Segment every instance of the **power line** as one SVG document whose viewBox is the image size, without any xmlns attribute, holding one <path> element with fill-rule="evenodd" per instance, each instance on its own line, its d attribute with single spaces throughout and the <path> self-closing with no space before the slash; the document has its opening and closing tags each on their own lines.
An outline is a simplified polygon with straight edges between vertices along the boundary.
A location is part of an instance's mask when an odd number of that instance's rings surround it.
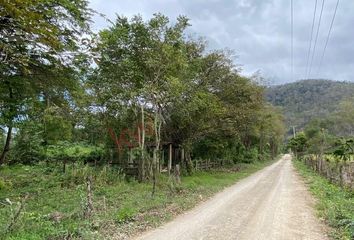
<svg viewBox="0 0 354 240">
<path fill-rule="evenodd" d="M 310 55 L 311 51 L 313 36 L 314 27 L 316 14 L 317 12 L 317 6 L 318 0 L 315 0 L 314 12 L 313 16 L 312 25 L 311 29 L 310 42 L 308 50 L 307 58 L 306 67 L 305 77 L 307 77 L 308 70 L 309 64 Z"/>
<path fill-rule="evenodd" d="M 294 53 L 293 48 L 294 50 L 293 37 L 294 20 L 293 11 L 293 0 L 291 0 L 291 79 L 293 82 L 294 78 Z"/>
<path fill-rule="evenodd" d="M 339 0 L 337 0 L 337 1 L 334 12 L 330 26 L 329 30 L 325 44 L 321 57 L 319 65 L 317 72 L 317 76 L 318 75 L 320 70 L 322 66 L 323 61 L 325 54 L 326 49 L 329 41 L 330 36 L 332 31 L 333 25 L 336 15 L 339 3 Z"/>
<path fill-rule="evenodd" d="M 308 74 L 307 78 L 309 77 L 311 73 L 312 67 L 313 62 L 316 50 L 316 48 L 318 37 L 319 32 L 321 23 L 322 15 L 324 7 L 325 0 L 323 0 L 322 3 L 319 19 L 316 35 L 313 49 L 310 65 Z"/>
</svg>

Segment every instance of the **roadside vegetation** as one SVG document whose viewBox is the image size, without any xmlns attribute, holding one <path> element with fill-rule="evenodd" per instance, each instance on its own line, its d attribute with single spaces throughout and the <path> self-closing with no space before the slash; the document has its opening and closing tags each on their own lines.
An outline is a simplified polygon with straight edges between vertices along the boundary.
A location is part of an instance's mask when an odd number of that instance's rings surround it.
<svg viewBox="0 0 354 240">
<path fill-rule="evenodd" d="M 354 238 L 354 192 L 349 190 L 344 189 L 328 181 L 328 179 L 324 178 L 308 168 L 302 161 L 294 161 L 295 166 L 304 178 L 314 196 L 317 200 L 316 204 L 316 208 L 320 217 L 325 220 L 332 229 L 331 236 L 333 239 L 350 240 Z"/>
<path fill-rule="evenodd" d="M 157 224 L 204 199 L 242 176 L 262 167 L 277 156 L 282 148 L 284 130 L 282 113 L 264 100 L 264 89 L 261 76 L 244 77 L 231 52 L 209 49 L 204 39 L 188 37 L 189 19 L 184 15 L 172 20 L 162 14 L 156 14 L 150 19 L 144 19 L 139 15 L 129 18 L 117 15 L 116 19 L 107 20 L 109 26 L 95 33 L 91 29 L 92 17 L 98 12 L 89 8 L 86 0 L 5 1 L 0 7 L 0 149 L 0 223 L 1 237 L 11 239 L 96 239 L 101 233 L 107 236 L 134 232 L 142 224 L 141 229 Z M 209 170 L 203 173 L 197 170 Z"/>
<path fill-rule="evenodd" d="M 151 185 L 147 183 L 139 183 L 133 179 L 126 180 L 123 173 L 117 169 L 106 167 L 91 167 L 83 165 L 79 168 L 68 165 L 65 175 L 60 167 L 51 166 L 41 163 L 29 166 L 25 165 L 8 166 L 1 169 L 0 188 L 0 235 L 2 239 L 123 239 L 146 229 L 157 226 L 200 202 L 205 200 L 213 194 L 271 163 L 271 161 L 240 164 L 224 169 L 196 172 L 191 176 L 183 177 L 181 183 L 177 183 L 165 175 L 160 175 L 155 196 L 151 197 Z M 87 192 L 86 179 L 87 175 L 92 175 L 93 213 L 88 219 L 84 217 L 87 205 Z M 16 213 L 23 204 L 23 208 L 19 216 L 15 219 Z M 29 196 L 24 200 L 25 195 Z"/>
<path fill-rule="evenodd" d="M 317 207 L 320 217 L 326 220 L 327 224 L 332 227 L 332 237 L 335 239 L 341 239 L 345 240 L 354 239 L 354 136 L 353 132 L 354 126 L 354 104 L 351 97 L 342 101 L 334 114 L 318 119 L 313 119 L 304 127 L 304 131 L 298 133 L 288 141 L 288 148 L 290 148 L 296 157 L 295 165 L 308 183 L 311 191 L 317 199 Z"/>
</svg>

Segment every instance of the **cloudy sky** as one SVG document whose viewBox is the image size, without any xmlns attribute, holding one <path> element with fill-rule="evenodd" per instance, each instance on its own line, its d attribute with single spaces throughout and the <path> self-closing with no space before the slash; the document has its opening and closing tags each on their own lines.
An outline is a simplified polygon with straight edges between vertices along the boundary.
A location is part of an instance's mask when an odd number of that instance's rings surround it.
<svg viewBox="0 0 354 240">
<path fill-rule="evenodd" d="M 209 43 L 209 49 L 232 49 L 238 57 L 235 62 L 242 65 L 244 75 L 250 75 L 259 70 L 270 84 L 278 84 L 292 81 L 291 72 L 291 47 L 290 0 L 144 0 L 90 0 L 91 7 L 113 20 L 117 14 L 129 17 L 138 14 L 142 15 L 145 19 L 151 18 L 154 13 L 160 12 L 168 16 L 172 21 L 179 15 L 184 15 L 190 18 L 192 25 L 189 30 L 189 34 L 205 37 Z M 337 13 L 321 70 L 318 71 L 319 60 L 321 57 L 337 0 L 325 0 L 323 12 L 313 64 L 312 71 L 310 78 L 322 78 L 349 81 L 354 81 L 354 0 L 340 0 Z M 306 65 L 310 39 L 315 0 L 294 0 L 294 80 L 306 78 Z M 102 17 L 94 17 L 94 29 L 97 31 L 110 25 Z M 314 34 L 315 38 L 322 0 L 318 0 L 317 13 Z"/>
</svg>

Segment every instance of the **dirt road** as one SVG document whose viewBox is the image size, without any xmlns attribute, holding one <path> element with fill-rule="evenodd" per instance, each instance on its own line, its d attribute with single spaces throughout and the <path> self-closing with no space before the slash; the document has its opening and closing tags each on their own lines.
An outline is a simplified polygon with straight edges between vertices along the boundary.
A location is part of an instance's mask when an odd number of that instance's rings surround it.
<svg viewBox="0 0 354 240">
<path fill-rule="evenodd" d="M 285 155 L 282 159 L 270 166 L 241 181 L 219 193 L 213 198 L 198 206 L 192 210 L 161 227 L 144 234 L 135 239 L 144 240 L 169 240 L 208 239 L 212 240 L 231 239 L 252 240 L 259 239 L 266 240 L 277 239 L 281 240 L 292 239 L 324 240 L 328 239 L 325 233 L 326 229 L 314 215 L 313 205 L 313 201 L 304 184 L 293 168 L 290 155 Z"/>
</svg>

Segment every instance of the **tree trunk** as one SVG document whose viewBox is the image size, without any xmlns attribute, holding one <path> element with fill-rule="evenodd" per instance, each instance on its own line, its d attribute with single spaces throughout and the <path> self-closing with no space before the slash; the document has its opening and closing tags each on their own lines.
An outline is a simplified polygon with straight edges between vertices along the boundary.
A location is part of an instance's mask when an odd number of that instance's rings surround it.
<svg viewBox="0 0 354 240">
<path fill-rule="evenodd" d="M 11 124 L 9 127 L 8 125 L 8 128 L 6 140 L 5 145 L 3 149 L 2 153 L 0 157 L 0 166 L 5 163 L 7 153 L 8 153 L 10 149 L 10 145 L 12 137 L 12 128 L 13 128 Z"/>
<path fill-rule="evenodd" d="M 141 127 L 138 127 L 139 143 L 140 147 L 140 151 L 141 157 L 140 162 L 138 165 L 138 178 L 140 182 L 144 181 L 145 177 L 145 136 L 145 127 L 144 112 L 144 108 L 142 104 L 141 106 Z"/>
<path fill-rule="evenodd" d="M 188 152 L 187 159 L 187 163 L 188 167 L 187 170 L 189 175 L 193 174 L 192 173 L 192 167 L 193 165 L 191 156 L 190 152 Z"/>
<path fill-rule="evenodd" d="M 161 134 L 161 127 L 162 123 L 161 114 L 159 109 L 157 109 L 155 115 L 154 125 L 155 135 L 155 148 L 153 152 L 152 172 L 153 178 L 153 182 L 152 197 L 154 197 L 156 191 L 157 175 L 157 160 L 159 157 L 160 144 Z"/>
<path fill-rule="evenodd" d="M 156 165 L 158 152 L 155 147 L 153 154 L 152 174 L 153 182 L 152 197 L 154 197 L 156 191 L 157 175 L 156 177 L 157 173 L 157 163 Z"/>
<path fill-rule="evenodd" d="M 12 137 L 13 123 L 14 116 L 13 115 L 8 119 L 10 119 L 10 123 L 9 123 L 7 135 L 5 145 L 3 149 L 2 153 L 0 157 L 0 166 L 5 163 L 7 153 L 9 152 L 10 148 L 11 141 Z M 13 91 L 11 86 L 9 84 L 8 88 L 9 92 L 9 97 L 12 101 L 13 99 Z M 15 109 L 11 102 L 10 101 L 9 107 L 10 105 L 10 112 L 13 114 L 15 110 Z"/>
<path fill-rule="evenodd" d="M 168 173 L 170 176 L 172 165 L 172 145 L 170 142 L 169 147 L 168 162 Z"/>
<path fill-rule="evenodd" d="M 186 163 L 186 168 L 188 175 L 192 175 L 193 168 L 193 164 L 191 158 L 190 152 L 188 148 L 187 148 L 184 153 L 185 165 Z"/>
<path fill-rule="evenodd" d="M 91 217 L 94 210 L 93 202 L 92 185 L 92 176 L 90 175 L 86 177 L 87 191 L 87 201 L 84 213 L 84 216 L 86 219 Z"/>
</svg>

